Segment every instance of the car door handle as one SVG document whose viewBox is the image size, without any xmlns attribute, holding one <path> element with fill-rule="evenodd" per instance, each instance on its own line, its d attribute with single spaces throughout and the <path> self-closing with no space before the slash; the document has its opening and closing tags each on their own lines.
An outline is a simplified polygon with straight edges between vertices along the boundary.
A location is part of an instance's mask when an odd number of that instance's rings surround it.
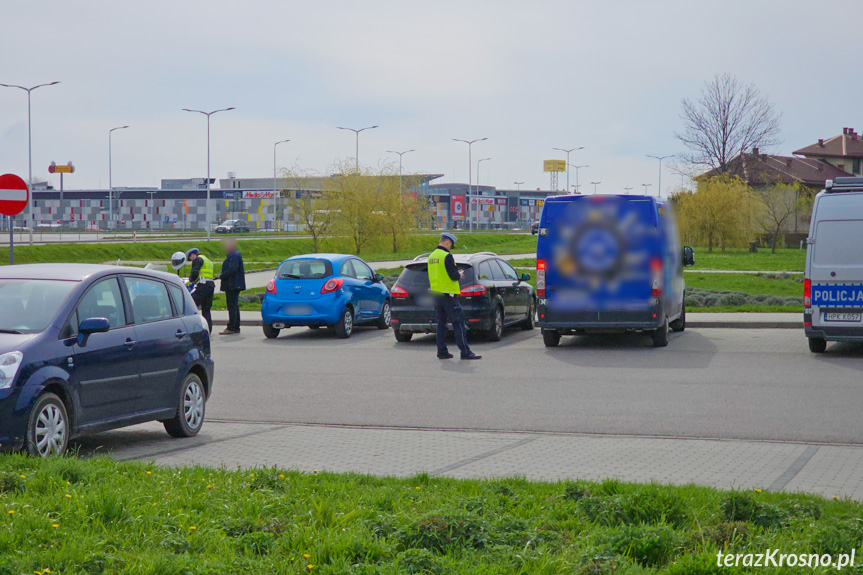
<svg viewBox="0 0 863 575">
<path fill-rule="evenodd" d="M 186 334 L 186 332 L 182 332 L 184 331 L 178 329 L 175 335 L 177 338 L 178 339 L 182 339 Z"/>
<path fill-rule="evenodd" d="M 127 338 L 124 343 L 125 347 L 130 350 L 135 346 L 137 342 L 136 341 L 129 338 Z"/>
</svg>

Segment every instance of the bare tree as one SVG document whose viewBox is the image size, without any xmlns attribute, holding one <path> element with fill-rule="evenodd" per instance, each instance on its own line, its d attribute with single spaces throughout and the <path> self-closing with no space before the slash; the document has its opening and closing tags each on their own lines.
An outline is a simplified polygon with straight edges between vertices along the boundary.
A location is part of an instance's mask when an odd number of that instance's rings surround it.
<svg viewBox="0 0 863 575">
<path fill-rule="evenodd" d="M 738 155 L 754 147 L 766 148 L 778 144 L 781 114 L 776 111 L 773 104 L 752 84 L 744 85 L 735 76 L 726 73 L 717 75 L 705 84 L 697 101 L 683 100 L 681 115 L 684 125 L 683 131 L 674 135 L 688 148 L 689 152 L 683 155 L 683 160 L 691 165 L 724 173 L 728 171 L 729 162 Z"/>
<path fill-rule="evenodd" d="M 791 230 L 785 229 L 792 225 L 801 202 L 800 197 L 800 185 L 796 183 L 790 184 L 779 184 L 769 186 L 759 192 L 764 206 L 759 222 L 763 231 L 770 237 L 771 250 L 774 254 L 780 242 L 782 232 Z"/>
</svg>

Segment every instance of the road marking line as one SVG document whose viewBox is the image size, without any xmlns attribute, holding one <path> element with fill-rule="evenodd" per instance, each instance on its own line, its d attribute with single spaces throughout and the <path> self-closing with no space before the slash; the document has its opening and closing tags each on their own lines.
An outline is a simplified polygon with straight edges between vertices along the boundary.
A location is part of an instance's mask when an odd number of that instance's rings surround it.
<svg viewBox="0 0 863 575">
<path fill-rule="evenodd" d="M 441 475 L 463 466 L 473 463 L 492 456 L 529 443 L 535 441 L 538 437 L 531 437 L 504 446 L 497 449 L 491 450 L 466 459 L 461 460 L 449 465 L 430 472 L 429 475 L 434 476 Z"/>
<path fill-rule="evenodd" d="M 816 445 L 811 445 L 788 467 L 789 468 L 773 482 L 768 489 L 770 491 L 782 491 L 787 485 L 803 468 L 811 459 L 820 448 Z"/>
</svg>

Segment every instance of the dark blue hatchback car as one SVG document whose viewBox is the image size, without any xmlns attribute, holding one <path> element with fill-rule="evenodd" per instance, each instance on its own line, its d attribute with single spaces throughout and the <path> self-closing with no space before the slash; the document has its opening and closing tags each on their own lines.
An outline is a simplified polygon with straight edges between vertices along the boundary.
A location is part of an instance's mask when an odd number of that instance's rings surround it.
<svg viewBox="0 0 863 575">
<path fill-rule="evenodd" d="M 142 269 L 81 264 L 39 264 L 0 267 L 0 450 L 23 448 L 33 455 L 44 456 L 63 453 L 72 437 L 155 420 L 161 421 L 170 435 L 177 437 L 195 436 L 203 424 L 206 402 L 212 390 L 214 368 L 207 324 L 198 313 L 191 296 L 175 275 Z"/>
</svg>

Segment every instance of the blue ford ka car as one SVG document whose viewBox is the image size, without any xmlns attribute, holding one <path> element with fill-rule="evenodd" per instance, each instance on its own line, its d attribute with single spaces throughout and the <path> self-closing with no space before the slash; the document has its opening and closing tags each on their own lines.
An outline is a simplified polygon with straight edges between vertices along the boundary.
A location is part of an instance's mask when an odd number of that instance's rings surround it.
<svg viewBox="0 0 863 575">
<path fill-rule="evenodd" d="M 262 305 L 263 332 L 267 338 L 276 338 L 281 330 L 292 326 L 325 327 L 332 328 L 339 338 L 349 338 L 356 324 L 372 324 L 381 329 L 388 329 L 391 321 L 391 302 L 389 290 L 383 282 L 383 275 L 374 273 L 365 262 L 354 256 L 338 254 L 309 254 L 291 257 L 281 263 L 273 279 L 268 282 Z"/>
<path fill-rule="evenodd" d="M 174 437 L 196 436 L 203 423 L 206 401 L 211 393 L 214 371 L 207 324 L 198 313 L 193 300 L 176 276 L 144 269 L 81 264 L 40 264 L 0 267 L 0 448 L 6 450 L 24 449 L 34 456 L 62 455 L 72 437 L 155 420 L 163 422 L 167 432 Z"/>
</svg>

